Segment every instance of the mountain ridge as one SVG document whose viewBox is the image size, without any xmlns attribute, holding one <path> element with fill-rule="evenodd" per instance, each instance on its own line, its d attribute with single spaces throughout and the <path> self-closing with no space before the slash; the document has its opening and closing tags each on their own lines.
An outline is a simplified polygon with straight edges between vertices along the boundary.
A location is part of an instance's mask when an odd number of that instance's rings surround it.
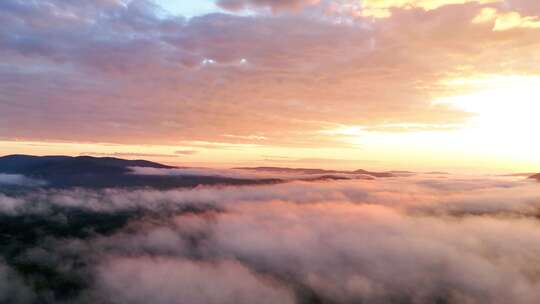
<svg viewBox="0 0 540 304">
<path fill-rule="evenodd" d="M 169 166 L 145 160 L 128 160 L 110 157 L 73 156 L 36 156 L 16 154 L 0 157 L 0 174 L 16 174 L 45 182 L 45 188 L 114 188 L 118 187 L 139 188 L 149 188 L 169 189 L 183 187 L 195 187 L 201 185 L 247 185 L 280 182 L 275 179 L 251 179 L 201 175 L 193 176 L 142 175 L 133 174 L 131 167 L 147 167 L 161 169 L 173 169 L 178 167 Z"/>
<path fill-rule="evenodd" d="M 367 175 L 375 177 L 393 177 L 396 175 L 391 172 L 376 172 L 360 169 L 352 171 L 342 170 L 327 170 L 323 169 L 303 168 L 274 167 L 262 166 L 264 167 L 239 167 L 234 169 L 244 170 L 248 170 L 262 172 L 284 173 L 307 174 L 322 174 L 326 175 L 333 174 L 351 174 L 353 175 L 358 174 Z"/>
<path fill-rule="evenodd" d="M 67 171 L 71 170 L 73 174 L 78 173 L 76 170 L 84 170 L 87 172 L 98 172 L 100 170 L 114 170 L 119 173 L 129 171 L 128 167 L 146 167 L 166 169 L 175 167 L 165 165 L 154 162 L 143 160 L 128 160 L 111 157 L 74 156 L 51 155 L 53 156 L 37 156 L 17 154 L 0 157 L 0 172 L 22 174 L 34 176 L 46 173 L 47 170 L 60 170 L 64 173 L 68 173 Z"/>
</svg>

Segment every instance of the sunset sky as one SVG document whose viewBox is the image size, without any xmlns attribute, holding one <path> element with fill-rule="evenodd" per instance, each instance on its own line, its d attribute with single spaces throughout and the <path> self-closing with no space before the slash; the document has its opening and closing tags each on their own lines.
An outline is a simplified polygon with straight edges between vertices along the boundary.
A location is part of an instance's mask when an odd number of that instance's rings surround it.
<svg viewBox="0 0 540 304">
<path fill-rule="evenodd" d="M 503 173 L 540 171 L 540 124 L 540 0 L 139 0 L 1 0 L 0 5 L 0 154 L 63 154 L 141 158 L 177 165 L 224 167 L 265 165 L 346 169 L 405 170 Z"/>
</svg>

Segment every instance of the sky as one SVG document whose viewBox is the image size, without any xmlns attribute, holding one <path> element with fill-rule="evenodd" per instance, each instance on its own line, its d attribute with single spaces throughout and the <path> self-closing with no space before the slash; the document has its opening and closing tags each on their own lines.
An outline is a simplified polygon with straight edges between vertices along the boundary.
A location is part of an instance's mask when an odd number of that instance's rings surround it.
<svg viewBox="0 0 540 304">
<path fill-rule="evenodd" d="M 145 0 L 52 0 L 30 1 L 5 0 L 0 2 L 0 155 L 17 153 L 41 155 L 60 154 L 143 158 L 176 165 L 226 167 L 263 165 L 347 169 L 412 170 L 464 172 L 540 172 L 540 142 L 536 137 L 540 107 L 540 0 L 203 0 L 199 1 Z"/>
<path fill-rule="evenodd" d="M 153 1 L 168 13 L 176 15 L 180 15 L 189 18 L 203 15 L 213 13 L 220 13 L 225 11 L 218 6 L 216 2 L 212 0 L 183 1 L 159 0 Z"/>
</svg>

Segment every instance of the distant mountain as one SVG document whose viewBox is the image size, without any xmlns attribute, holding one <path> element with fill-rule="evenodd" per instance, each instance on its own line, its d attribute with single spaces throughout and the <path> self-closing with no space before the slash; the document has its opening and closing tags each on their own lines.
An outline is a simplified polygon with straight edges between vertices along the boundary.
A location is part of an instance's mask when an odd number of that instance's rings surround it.
<svg viewBox="0 0 540 304">
<path fill-rule="evenodd" d="M 394 174 L 389 172 L 374 172 L 368 171 L 361 169 L 360 169 L 353 172 L 355 174 L 360 174 L 369 175 L 375 177 L 394 177 Z"/>
<path fill-rule="evenodd" d="M 183 187 L 194 187 L 200 185 L 245 185 L 279 183 L 295 180 L 310 181 L 344 180 L 351 179 L 371 179 L 385 177 L 399 176 L 401 172 L 375 172 L 364 170 L 348 171 L 300 168 L 262 167 L 235 168 L 260 172 L 267 172 L 271 175 L 287 174 L 293 176 L 293 179 L 286 177 L 282 178 L 276 177 L 269 178 L 261 177 L 240 177 L 222 176 L 203 172 L 199 175 L 195 174 L 167 174 L 155 175 L 135 174 L 132 167 L 142 167 L 160 169 L 178 169 L 178 168 L 144 160 L 131 160 L 109 157 L 101 157 L 81 156 L 77 157 L 63 156 L 48 156 L 8 155 L 0 158 L 0 174 L 20 175 L 36 181 L 33 185 L 39 185 L 46 188 L 104 188 L 127 187 L 141 188 L 146 187 L 164 189 Z M 8 186 L 4 184 L 0 190 L 6 190 Z M 293 175 L 299 175 L 296 179 Z"/>
<path fill-rule="evenodd" d="M 280 182 L 279 180 L 269 179 L 245 179 L 214 176 L 194 176 L 140 175 L 132 174 L 131 167 L 147 167 L 161 169 L 169 169 L 176 168 L 170 166 L 143 160 L 129 160 L 107 157 L 98 157 L 82 156 L 78 157 L 60 156 L 47 156 L 11 155 L 0 158 L 0 173 L 21 175 L 34 179 L 44 181 L 49 188 L 70 188 L 74 187 L 97 188 L 132 187 L 170 188 L 183 187 L 191 187 L 202 185 L 231 184 L 236 185 Z"/>
<path fill-rule="evenodd" d="M 537 174 L 535 173 L 530 172 L 528 173 L 519 173 L 505 174 L 501 174 L 497 176 L 506 177 L 532 177 L 530 176 Z"/>
<path fill-rule="evenodd" d="M 538 180 L 539 182 L 540 180 L 540 173 L 538 174 L 536 174 L 529 177 L 529 178 Z"/>
<path fill-rule="evenodd" d="M 279 173 L 298 174 L 335 174 L 352 173 L 349 171 L 328 170 L 320 169 L 298 168 L 276 167 L 240 167 L 233 169 L 246 170 L 256 171 L 263 172 Z"/>
<path fill-rule="evenodd" d="M 142 167 L 161 168 L 163 169 L 175 167 L 168 166 L 153 162 L 142 160 L 127 160 L 109 157 L 103 157 L 99 158 L 87 156 L 72 157 L 68 156 L 42 156 L 16 155 L 8 155 L 10 156 L 0 157 L 0 172 L 20 174 L 36 177 L 45 176 L 53 174 L 64 175 L 95 174 L 120 174 L 129 172 L 129 167 Z"/>
<path fill-rule="evenodd" d="M 376 179 L 372 176 L 364 175 L 357 175 L 353 178 L 354 177 L 348 177 L 341 175 L 315 175 L 312 177 L 307 177 L 298 179 L 298 180 L 303 181 L 313 182 L 320 181 L 331 181 L 350 180 L 357 179 L 370 180 L 374 180 Z"/>
<path fill-rule="evenodd" d="M 311 175 L 320 174 L 324 175 L 341 174 L 349 174 L 353 175 L 358 174 L 366 175 L 374 177 L 395 177 L 391 172 L 374 172 L 360 169 L 355 171 L 337 170 L 312 169 L 310 168 L 297 168 L 275 167 L 241 167 L 234 169 L 249 170 L 261 172 L 279 173 L 294 174 L 304 174 Z"/>
</svg>

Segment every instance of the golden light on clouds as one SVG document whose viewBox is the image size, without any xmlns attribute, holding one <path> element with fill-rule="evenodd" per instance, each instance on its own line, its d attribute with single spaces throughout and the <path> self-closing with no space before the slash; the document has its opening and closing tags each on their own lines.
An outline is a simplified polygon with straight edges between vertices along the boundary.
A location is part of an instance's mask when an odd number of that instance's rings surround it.
<svg viewBox="0 0 540 304">
<path fill-rule="evenodd" d="M 451 80 L 445 82 L 446 85 L 458 88 L 473 88 L 472 92 L 462 95 L 440 98 L 434 102 L 438 103 L 449 104 L 462 110 L 475 114 L 468 124 L 471 133 L 481 133 L 484 138 L 490 142 L 500 144 L 497 149 L 522 149 L 521 154 L 529 154 L 534 158 L 540 151 L 540 142 L 531 139 L 530 134 L 537 127 L 536 123 L 540 109 L 540 76 L 527 76 L 519 75 L 499 76 L 495 75 Z"/>
<path fill-rule="evenodd" d="M 344 126 L 335 129 L 322 131 L 322 133 L 339 138 L 344 141 L 361 147 L 364 154 L 400 160 L 416 167 L 428 164 L 446 163 L 458 168 L 481 166 L 488 171 L 496 171 L 505 168 L 509 170 L 521 168 L 521 170 L 540 165 L 540 142 L 530 138 L 537 128 L 538 114 L 540 110 L 540 76 L 514 75 L 479 75 L 460 78 L 447 79 L 439 83 L 454 92 L 454 95 L 433 99 L 433 105 L 447 105 L 471 114 L 470 118 L 462 125 L 398 124 L 381 125 L 375 128 L 371 126 Z"/>
<path fill-rule="evenodd" d="M 473 23 L 481 23 L 494 22 L 493 31 L 504 31 L 516 28 L 523 28 L 536 29 L 540 28 L 540 19 L 535 16 L 523 16 L 517 12 L 512 12 L 500 13 L 494 8 L 485 8 L 473 19 Z"/>
<path fill-rule="evenodd" d="M 481 4 L 498 3 L 502 2 L 502 0 L 364 0 L 362 3 L 362 15 L 367 17 L 382 18 L 389 18 L 392 14 L 392 9 L 410 9 L 419 8 L 428 11 L 440 8 L 444 6 L 451 5 L 473 3 Z"/>
<path fill-rule="evenodd" d="M 43 0 L 35 3 L 30 1 L 0 1 L 0 20 L 20 20 L 0 28 L 0 56 L 4 59 L 0 65 L 0 153 L 92 155 L 150 159 L 173 164 L 222 166 L 268 165 L 327 167 L 343 166 L 380 170 L 389 169 L 458 169 L 504 171 L 540 170 L 539 145 L 534 139 L 540 84 L 540 2 L 536 0 L 238 0 L 208 1 L 216 11 L 194 14 L 197 6 L 191 7 L 189 16 L 159 13 L 151 0 L 125 1 L 77 1 Z"/>
<path fill-rule="evenodd" d="M 444 84 L 459 91 L 469 91 L 454 96 L 439 98 L 433 102 L 450 105 L 473 114 L 470 120 L 456 133 L 464 149 L 487 155 L 498 155 L 508 158 L 516 158 L 534 163 L 540 163 L 540 143 L 531 137 L 537 128 L 538 113 L 540 113 L 540 76 L 514 75 L 483 75 L 480 76 L 446 80 Z"/>
</svg>

